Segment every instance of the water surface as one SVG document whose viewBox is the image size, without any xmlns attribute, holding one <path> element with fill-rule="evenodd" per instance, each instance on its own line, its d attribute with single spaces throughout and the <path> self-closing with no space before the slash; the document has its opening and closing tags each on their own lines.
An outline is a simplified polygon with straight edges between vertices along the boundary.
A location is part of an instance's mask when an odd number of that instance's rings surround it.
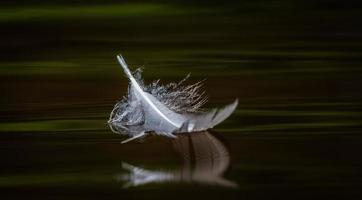
<svg viewBox="0 0 362 200">
<path fill-rule="evenodd" d="M 362 181 L 360 153 L 362 149 L 361 52 L 362 32 L 359 19 L 360 9 L 354 1 L 342 3 L 318 0 L 307 3 L 298 1 L 204 3 L 150 1 L 146 3 L 108 1 L 104 3 L 79 1 L 75 4 L 58 1 L 46 4 L 35 1 L 21 4 L 9 2 L 0 7 L 1 40 L 0 71 L 0 197 L 12 199 L 34 198 L 55 199 L 167 199 L 204 198 L 259 199 L 354 198 L 362 196 L 360 190 Z M 182 136 L 177 141 L 151 135 L 143 141 L 120 145 L 125 137 L 112 133 L 106 123 L 113 106 L 127 91 L 128 83 L 114 57 L 121 52 L 132 69 L 144 65 L 144 76 L 146 83 L 159 78 L 165 83 L 181 79 L 190 72 L 191 82 L 206 78 L 205 88 L 210 100 L 206 107 L 221 106 L 239 98 L 239 106 L 234 114 L 214 130 L 201 136 Z M 142 173 L 132 177 L 134 170 Z"/>
</svg>

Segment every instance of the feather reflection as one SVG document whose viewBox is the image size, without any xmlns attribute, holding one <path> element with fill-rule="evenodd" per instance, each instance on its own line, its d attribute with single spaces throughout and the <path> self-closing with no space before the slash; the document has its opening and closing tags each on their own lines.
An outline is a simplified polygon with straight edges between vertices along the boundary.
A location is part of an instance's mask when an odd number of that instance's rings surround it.
<svg viewBox="0 0 362 200">
<path fill-rule="evenodd" d="M 117 179 L 125 183 L 124 187 L 130 187 L 143 185 L 153 183 L 176 182 L 193 183 L 216 185 L 228 187 L 238 187 L 235 183 L 224 178 L 223 176 L 230 164 L 230 156 L 228 151 L 223 143 L 209 132 L 198 132 L 200 133 L 186 134 L 179 134 L 177 138 L 172 140 L 174 150 L 183 158 L 183 164 L 181 168 L 173 170 L 166 169 L 150 170 L 124 163 L 122 165 L 123 169 L 128 172 L 125 174 L 117 175 Z"/>
</svg>

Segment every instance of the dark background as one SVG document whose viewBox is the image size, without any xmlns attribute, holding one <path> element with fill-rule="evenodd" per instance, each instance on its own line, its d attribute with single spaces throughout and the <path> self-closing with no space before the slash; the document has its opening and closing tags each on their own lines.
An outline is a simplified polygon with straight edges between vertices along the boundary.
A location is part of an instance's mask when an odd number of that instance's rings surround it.
<svg viewBox="0 0 362 200">
<path fill-rule="evenodd" d="M 115 198 L 135 199 L 144 198 L 208 198 L 261 199 L 270 198 L 293 199 L 318 198 L 359 198 L 362 182 L 360 153 L 362 142 L 361 132 L 362 42 L 362 3 L 355 1 L 316 0 L 312 1 L 285 0 L 269 1 L 110 1 L 82 0 L 74 1 L 55 0 L 50 2 L 38 1 L 0 1 L 0 12 L 0 197 L 9 198 L 84 199 Z M 164 167 L 176 167 L 180 165 L 167 139 L 154 136 L 142 143 L 119 144 L 125 137 L 112 133 L 105 123 L 114 104 L 127 92 L 127 81 L 116 61 L 115 55 L 123 53 L 131 68 L 145 65 L 144 76 L 146 83 L 159 78 L 165 83 L 181 79 L 191 71 L 191 82 L 206 78 L 205 89 L 210 99 L 206 107 L 220 106 L 238 98 L 240 103 L 235 113 L 215 130 L 229 148 L 232 163 L 225 177 L 239 184 L 238 190 L 199 184 L 172 183 L 155 184 L 125 189 L 114 179 L 114 175 L 122 172 L 121 162 L 125 161 L 156 169 Z"/>
</svg>

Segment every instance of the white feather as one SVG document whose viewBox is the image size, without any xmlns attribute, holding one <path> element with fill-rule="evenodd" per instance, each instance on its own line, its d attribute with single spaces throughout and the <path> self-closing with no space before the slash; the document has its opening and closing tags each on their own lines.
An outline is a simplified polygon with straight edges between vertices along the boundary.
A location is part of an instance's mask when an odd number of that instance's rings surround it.
<svg viewBox="0 0 362 200">
<path fill-rule="evenodd" d="M 158 85 L 158 81 L 149 86 L 151 89 L 147 91 L 146 87 L 142 85 L 144 81 L 136 79 L 129 69 L 123 57 L 120 54 L 117 58 L 130 82 L 129 93 L 127 97 L 122 101 L 116 104 L 110 115 L 109 124 L 114 132 L 124 131 L 133 137 L 123 142 L 124 143 L 143 136 L 150 132 L 169 137 L 175 137 L 174 133 L 202 131 L 212 128 L 223 121 L 230 116 L 237 106 L 239 100 L 237 100 L 221 109 L 213 109 L 208 112 L 196 112 L 207 100 L 199 95 L 200 83 L 184 87 L 179 86 L 185 79 L 177 84 L 173 83 L 166 86 L 162 86 Z M 182 100 L 188 101 L 183 105 Z M 182 105 L 187 108 L 181 108 Z M 188 111 L 196 111 L 194 112 L 186 112 Z"/>
</svg>

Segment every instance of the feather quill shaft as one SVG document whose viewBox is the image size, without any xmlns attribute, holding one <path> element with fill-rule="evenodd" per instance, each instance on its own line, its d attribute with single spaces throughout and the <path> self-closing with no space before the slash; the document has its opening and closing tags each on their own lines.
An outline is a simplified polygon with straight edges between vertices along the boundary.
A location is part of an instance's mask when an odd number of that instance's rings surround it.
<svg viewBox="0 0 362 200">
<path fill-rule="evenodd" d="M 124 59 L 121 55 L 118 55 L 117 57 L 119 62 L 126 74 L 130 80 L 132 84 L 132 85 L 136 90 L 144 99 L 153 109 L 156 112 L 163 118 L 170 123 L 176 127 L 180 127 L 180 124 L 178 124 L 175 122 L 174 122 L 162 113 L 148 97 L 143 93 L 145 93 L 139 85 L 131 73 Z"/>
</svg>

